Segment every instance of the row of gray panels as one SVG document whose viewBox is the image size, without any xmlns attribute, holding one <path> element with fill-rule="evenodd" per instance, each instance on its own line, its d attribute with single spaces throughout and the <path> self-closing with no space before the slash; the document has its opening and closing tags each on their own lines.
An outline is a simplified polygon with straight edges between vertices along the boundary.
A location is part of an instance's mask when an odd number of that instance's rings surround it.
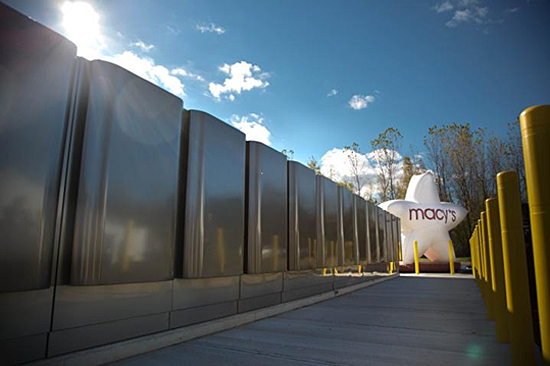
<svg viewBox="0 0 550 366">
<path fill-rule="evenodd" d="M 113 64 L 76 58 L 76 47 L 66 39 L 0 3 L 0 203 L 0 357 L 13 363 L 59 354 L 231 314 L 322 291 L 335 286 L 335 279 L 319 275 L 319 268 L 397 261 L 400 222 L 394 217 L 307 168 L 260 143 L 246 142 L 243 133 L 201 111 L 184 111 L 182 100 Z"/>
</svg>

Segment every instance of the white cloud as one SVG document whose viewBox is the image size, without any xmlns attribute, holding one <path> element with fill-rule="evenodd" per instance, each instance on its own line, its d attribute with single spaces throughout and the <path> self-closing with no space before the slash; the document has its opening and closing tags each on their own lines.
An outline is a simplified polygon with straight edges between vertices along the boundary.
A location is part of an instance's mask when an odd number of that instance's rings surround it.
<svg viewBox="0 0 550 366">
<path fill-rule="evenodd" d="M 339 91 L 336 89 L 331 89 L 327 95 L 325 96 L 330 97 L 337 95 Z"/>
<path fill-rule="evenodd" d="M 454 8 L 450 1 L 445 1 L 443 2 L 435 5 L 432 9 L 438 13 L 440 13 L 452 10 Z"/>
<path fill-rule="evenodd" d="M 350 183 L 356 186 L 356 182 L 353 165 L 350 159 L 350 152 L 343 149 L 334 148 L 328 151 L 321 157 L 320 161 L 321 169 L 321 174 L 338 183 Z M 376 177 L 376 171 L 369 160 L 367 155 L 359 153 L 355 155 L 356 166 L 358 174 L 359 182 L 361 189 L 360 196 L 370 198 L 377 188 Z"/>
<path fill-rule="evenodd" d="M 104 37 L 101 32 L 100 21 L 100 16 L 91 5 L 85 2 L 65 2 L 61 7 L 61 11 L 63 15 L 62 22 L 64 31 L 63 34 L 77 45 L 77 49 L 78 55 L 90 60 L 97 58 L 106 49 L 106 45 Z"/>
<path fill-rule="evenodd" d="M 231 116 L 229 122 L 236 128 L 243 132 L 246 136 L 246 140 L 253 141 L 257 141 L 263 143 L 268 146 L 272 145 L 270 141 L 271 133 L 264 125 L 264 118 L 259 115 L 254 113 L 249 114 L 244 116 L 235 115 L 235 114 Z"/>
<path fill-rule="evenodd" d="M 375 98 L 373 95 L 353 95 L 349 101 L 348 102 L 349 106 L 353 109 L 355 110 L 359 110 L 367 108 L 369 104 L 374 102 Z"/>
<path fill-rule="evenodd" d="M 204 24 L 197 24 L 196 28 L 202 33 L 215 33 L 219 35 L 221 35 L 225 33 L 226 32 L 225 28 L 224 28 L 213 23 L 206 24 L 202 23 Z"/>
<path fill-rule="evenodd" d="M 181 67 L 180 67 L 173 69 L 169 72 L 173 75 L 180 76 L 193 79 L 197 81 L 205 81 L 203 77 L 197 74 L 192 73 L 188 71 Z"/>
<path fill-rule="evenodd" d="M 102 59 L 116 64 L 157 85 L 180 97 L 184 97 L 184 86 L 176 76 L 171 75 L 170 71 L 165 67 L 161 65 L 156 65 L 153 59 L 145 57 L 141 57 L 130 51 L 124 51 L 123 53 L 112 56 L 103 56 Z"/>
<path fill-rule="evenodd" d="M 225 64 L 219 68 L 224 73 L 229 76 L 223 81 L 222 85 L 214 82 L 209 83 L 209 90 L 213 97 L 219 100 L 223 96 L 227 94 L 226 98 L 232 101 L 235 99 L 235 93 L 240 95 L 242 91 L 249 91 L 255 88 L 265 89 L 269 84 L 265 79 L 269 77 L 269 73 L 262 73 L 260 67 L 244 61 L 240 61 L 231 65 Z"/>
<path fill-rule="evenodd" d="M 170 71 L 167 67 L 157 64 L 154 59 L 140 56 L 129 50 L 114 55 L 110 53 L 107 46 L 106 37 L 101 33 L 100 16 L 90 4 L 83 2 L 66 2 L 61 5 L 61 11 L 63 15 L 62 24 L 66 36 L 77 45 L 79 55 L 91 60 L 100 59 L 114 63 L 155 84 L 180 97 L 184 96 L 184 85 L 176 75 L 181 76 L 176 69 Z M 129 45 L 136 47 L 145 52 L 150 51 L 154 46 L 145 43 L 138 39 L 138 41 Z M 112 32 L 120 38 L 125 38 L 122 34 L 116 30 Z M 198 77 L 192 73 L 190 77 Z"/>
<path fill-rule="evenodd" d="M 176 25 L 172 24 L 171 25 L 167 25 L 166 28 L 169 34 L 176 36 L 182 33 L 181 29 Z"/>
<path fill-rule="evenodd" d="M 446 26 L 452 28 L 464 23 L 486 24 L 492 21 L 486 18 L 489 12 L 489 8 L 481 5 L 479 0 L 446 0 L 437 4 L 430 9 L 438 13 L 443 13 L 450 12 L 452 18 L 445 23 Z"/>
<path fill-rule="evenodd" d="M 455 27 L 461 23 L 467 23 L 474 22 L 478 24 L 482 24 L 486 22 L 486 17 L 489 11 L 488 7 L 472 6 L 474 7 L 456 10 L 451 20 L 450 20 L 445 24 L 449 27 Z"/>
<path fill-rule="evenodd" d="M 514 13 L 520 10 L 520 8 L 519 7 L 516 7 L 512 8 L 507 8 L 505 9 L 505 13 Z"/>
<path fill-rule="evenodd" d="M 148 52 L 154 48 L 155 48 L 155 46 L 151 44 L 147 44 L 144 42 L 140 40 L 136 41 L 138 42 L 131 43 L 131 46 L 134 46 L 138 48 L 142 51 L 144 52 Z"/>
</svg>

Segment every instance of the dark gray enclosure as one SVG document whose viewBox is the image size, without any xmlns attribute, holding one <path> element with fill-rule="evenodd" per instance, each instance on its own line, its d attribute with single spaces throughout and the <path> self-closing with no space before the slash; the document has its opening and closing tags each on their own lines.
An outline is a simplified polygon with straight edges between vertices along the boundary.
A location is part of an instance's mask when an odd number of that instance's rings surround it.
<svg viewBox="0 0 550 366">
<path fill-rule="evenodd" d="M 92 61 L 81 69 L 80 82 L 87 80 L 87 98 L 77 107 L 83 109 L 82 118 L 75 123 L 84 124 L 78 193 L 76 205 L 71 272 L 71 285 L 109 284 L 167 280 L 173 277 L 176 214 L 181 123 L 182 100 L 120 67 L 103 61 Z"/>
<path fill-rule="evenodd" d="M 288 223 L 289 237 L 288 246 L 289 270 L 303 270 L 316 268 L 317 239 L 316 226 L 316 180 L 314 171 L 297 162 L 288 161 Z"/>
<path fill-rule="evenodd" d="M 379 262 L 387 262 L 387 239 L 386 226 L 385 211 L 380 208 L 376 205 L 376 210 L 378 218 L 378 237 L 379 251 L 380 249 L 379 256 Z"/>
<path fill-rule="evenodd" d="M 76 46 L 59 35 L 0 3 L 0 201 L 0 291 L 18 291 L 45 288 L 49 287 L 54 249 L 55 223 L 62 166 L 62 158 L 66 125 L 65 115 L 70 88 L 71 74 L 76 54 Z"/>
<path fill-rule="evenodd" d="M 354 195 L 357 223 L 357 235 L 358 243 L 359 259 L 359 263 L 364 265 L 370 262 L 369 257 L 368 231 L 367 212 L 367 204 L 365 200 L 359 196 Z"/>
<path fill-rule="evenodd" d="M 354 197 L 352 193 L 347 189 L 343 187 L 338 187 L 339 205 L 341 212 L 339 216 L 339 223 L 340 229 L 343 233 L 342 238 L 343 239 L 339 247 L 340 250 L 339 255 L 339 264 L 347 266 L 358 264 L 358 259 L 359 255 L 358 251 L 358 247 L 356 215 Z"/>
<path fill-rule="evenodd" d="M 369 243 L 370 251 L 370 255 L 371 263 L 378 263 L 380 260 L 380 251 L 378 237 L 378 219 L 377 206 L 369 202 L 367 203 L 368 221 Z"/>
<path fill-rule="evenodd" d="M 186 180 L 183 243 L 183 277 L 194 278 L 238 275 L 243 272 L 243 254 L 245 225 L 244 221 L 245 189 L 245 135 L 241 132 L 205 112 L 197 111 L 186 111 L 183 118 L 184 128 L 184 141 L 188 141 Z"/>
<path fill-rule="evenodd" d="M 387 238 L 388 258 L 388 262 L 392 262 L 395 261 L 394 240 L 394 236 L 392 220 L 393 215 L 386 211 L 385 210 L 386 218 L 386 234 Z"/>
<path fill-rule="evenodd" d="M 247 178 L 246 190 L 247 194 L 247 228 L 245 273 L 262 273 L 284 271 L 287 267 L 287 157 L 273 149 L 259 142 L 247 142 L 247 164 L 246 168 Z"/>
<path fill-rule="evenodd" d="M 342 232 L 339 228 L 338 219 L 340 212 L 338 208 L 338 186 L 334 182 L 323 176 L 316 176 L 317 182 L 317 209 L 318 249 L 320 249 L 318 253 L 318 268 L 332 268 L 338 265 L 338 244 L 342 242 Z"/>
<path fill-rule="evenodd" d="M 392 216 L 392 220 L 394 236 L 394 245 L 396 256 L 396 261 L 400 260 L 399 256 L 401 239 L 400 227 L 399 218 L 395 216 Z"/>
<path fill-rule="evenodd" d="M 64 191 L 62 183 L 64 139 L 67 130 L 66 113 L 70 92 L 72 71 L 76 54 L 76 46 L 56 33 L 25 16 L 0 3 L 0 363 L 6 364 L 26 362 L 46 356 L 47 334 L 51 325 L 54 272 L 58 249 L 57 217 L 60 212 L 59 200 Z"/>
<path fill-rule="evenodd" d="M 25 16 L 0 3 L 0 364 L 15 364 L 57 356 L 232 315 L 324 293 L 333 296 L 334 291 L 375 276 L 338 276 L 322 269 L 358 263 L 361 239 L 361 261 L 369 255 L 367 222 L 371 220 L 374 253 L 378 253 L 378 211 L 369 212 L 363 200 L 350 194 L 328 179 L 259 143 L 246 144 L 244 134 L 205 112 L 183 110 L 182 100 L 114 64 L 75 57 L 75 45 Z"/>
</svg>

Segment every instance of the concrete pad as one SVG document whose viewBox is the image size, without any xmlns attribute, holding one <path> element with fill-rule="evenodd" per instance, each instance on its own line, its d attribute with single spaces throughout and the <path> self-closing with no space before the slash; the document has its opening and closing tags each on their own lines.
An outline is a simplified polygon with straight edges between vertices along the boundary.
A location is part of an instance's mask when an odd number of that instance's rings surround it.
<svg viewBox="0 0 550 366">
<path fill-rule="evenodd" d="M 510 365 L 510 352 L 508 344 L 500 344 L 495 341 L 494 324 L 487 319 L 483 303 L 475 281 L 458 278 L 401 277 L 392 281 L 388 281 L 333 299 L 199 339 L 121 361 L 115 364 L 132 366 L 153 364 L 172 365 L 180 364 L 209 365 L 214 359 L 217 364 L 279 364 L 300 365 L 304 364 L 357 365 L 442 365 Z"/>
</svg>

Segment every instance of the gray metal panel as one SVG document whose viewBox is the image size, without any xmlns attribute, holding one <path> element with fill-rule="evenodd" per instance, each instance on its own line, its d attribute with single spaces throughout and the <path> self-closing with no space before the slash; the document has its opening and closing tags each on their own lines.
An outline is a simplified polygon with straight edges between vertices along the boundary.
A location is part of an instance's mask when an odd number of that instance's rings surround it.
<svg viewBox="0 0 550 366">
<path fill-rule="evenodd" d="M 320 270 L 309 270 L 307 271 L 285 272 L 283 275 L 283 291 L 290 291 L 327 284 L 331 286 L 334 279 L 333 275 L 323 275 Z"/>
<path fill-rule="evenodd" d="M 194 278 L 239 275 L 243 272 L 243 266 L 245 183 L 245 138 L 244 134 L 225 123 L 206 113 L 198 111 L 186 111 L 183 118 L 184 130 L 189 147 L 187 159 L 184 228 L 183 277 Z"/>
<path fill-rule="evenodd" d="M 76 55 L 76 46 L 58 34 L 0 3 L 0 184 L 0 292 L 17 291 L 46 288 L 50 286 L 52 263 L 54 256 L 54 242 L 57 206 L 62 166 L 62 156 L 66 126 L 65 116 L 71 81 L 71 73 Z"/>
<path fill-rule="evenodd" d="M 32 334 L 45 333 L 49 331 L 50 327 L 52 307 L 52 298 L 54 289 L 51 287 L 46 289 L 30 291 L 0 293 L 0 340 L 3 339 L 26 336 Z"/>
<path fill-rule="evenodd" d="M 358 247 L 357 220 L 354 196 L 348 189 L 340 186 L 339 188 L 339 205 L 341 212 L 339 216 L 340 226 L 342 233 L 342 240 L 339 248 L 339 252 L 342 256 L 339 260 L 339 264 L 346 266 L 358 264 L 359 251 Z"/>
<path fill-rule="evenodd" d="M 340 212 L 338 202 L 338 186 L 334 182 L 323 176 L 317 174 L 316 178 L 317 182 L 316 186 L 317 204 L 317 247 L 318 251 L 317 262 L 317 268 L 331 268 L 338 265 L 338 244 L 341 240 L 342 233 L 339 227 L 338 220 L 338 216 Z"/>
<path fill-rule="evenodd" d="M 231 301 L 229 302 L 219 303 L 181 310 L 171 312 L 170 319 L 170 328 L 176 328 L 207 321 L 233 315 L 237 313 L 237 301 Z"/>
<path fill-rule="evenodd" d="M 174 279 L 172 309 L 180 309 L 189 308 L 235 300 L 239 298 L 240 276 L 227 276 L 225 277 L 199 279 Z"/>
<path fill-rule="evenodd" d="M 367 205 L 364 199 L 359 196 L 355 195 L 354 196 L 357 224 L 357 240 L 359 255 L 359 261 L 362 265 L 368 263 L 368 242 L 367 209 Z"/>
<path fill-rule="evenodd" d="M 396 248 L 398 255 L 398 260 L 402 260 L 399 257 L 399 253 L 401 250 L 401 225 L 400 218 L 396 217 L 395 218 L 396 222 L 395 223 L 396 228 L 395 228 L 397 235 L 396 246 L 398 247 Z"/>
<path fill-rule="evenodd" d="M 246 209 L 247 231 L 245 257 L 246 273 L 253 274 L 283 271 L 287 269 L 287 157 L 273 149 L 259 142 L 247 142 L 246 181 L 246 192 L 247 204 Z"/>
<path fill-rule="evenodd" d="M 41 334 L 4 340 L 0 340 L 0 364 L 5 366 L 19 364 L 36 360 L 46 357 L 47 344 L 48 334 L 46 333 Z"/>
<path fill-rule="evenodd" d="M 289 224 L 288 228 L 289 236 L 288 246 L 289 270 L 304 270 L 316 268 L 317 246 L 316 217 L 316 180 L 314 171 L 297 162 L 288 161 L 288 220 Z"/>
<path fill-rule="evenodd" d="M 170 310 L 172 295 L 172 281 L 145 283 L 92 286 L 57 286 L 52 329 L 56 330 L 107 322 L 165 312 Z"/>
<path fill-rule="evenodd" d="M 238 305 L 238 312 L 241 313 L 250 311 L 270 306 L 276 305 L 281 303 L 282 294 L 280 293 L 274 293 L 252 298 L 243 299 L 239 300 Z"/>
<path fill-rule="evenodd" d="M 83 285 L 124 283 L 167 280 L 173 277 L 176 213 L 178 181 L 182 101 L 178 98 L 116 65 L 101 61 L 93 61 L 82 70 L 89 82 L 89 94 L 86 102 L 79 107 L 86 109 L 85 120 L 76 123 L 85 123 L 80 167 L 79 186 L 76 208 L 71 271 L 71 284 Z"/>
<path fill-rule="evenodd" d="M 378 236 L 378 221 L 377 208 L 373 203 L 368 202 L 368 217 L 369 239 L 369 243 L 371 259 L 370 263 L 376 263 L 380 261 L 379 253 Z"/>
<path fill-rule="evenodd" d="M 266 273 L 268 274 L 241 275 L 240 298 L 242 299 L 261 296 L 278 292 L 281 292 L 283 288 L 283 273 Z"/>
<path fill-rule="evenodd" d="M 55 356 L 84 349 L 137 337 L 153 333 L 164 331 L 169 329 L 169 313 L 162 313 L 142 317 L 126 319 L 122 320 L 62 330 L 51 332 L 48 347 L 48 356 Z"/>
<path fill-rule="evenodd" d="M 387 258 L 387 262 L 391 262 L 394 260 L 393 245 L 393 232 L 391 214 L 385 210 L 386 237 Z"/>
<path fill-rule="evenodd" d="M 379 259 L 382 263 L 387 261 L 387 245 L 386 226 L 385 211 L 378 207 L 376 207 L 377 214 L 378 218 L 378 240 L 380 253 L 379 255 Z"/>
</svg>

